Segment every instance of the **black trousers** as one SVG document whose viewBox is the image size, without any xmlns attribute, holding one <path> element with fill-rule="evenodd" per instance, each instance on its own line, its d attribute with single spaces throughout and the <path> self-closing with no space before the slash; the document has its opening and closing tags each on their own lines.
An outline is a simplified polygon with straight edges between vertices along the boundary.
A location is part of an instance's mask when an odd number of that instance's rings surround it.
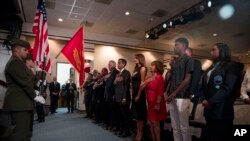
<svg viewBox="0 0 250 141">
<path fill-rule="evenodd" d="M 121 127 L 121 128 L 124 132 L 129 133 L 130 131 L 131 116 L 130 113 L 129 109 L 129 105 L 128 103 L 124 105 L 120 103 L 121 121 L 120 119 Z"/>
<path fill-rule="evenodd" d="M 108 115 L 109 113 L 108 118 L 109 122 L 111 127 L 117 127 L 116 112 L 116 106 L 120 106 L 118 105 L 116 105 L 114 100 L 110 99 L 109 98 L 107 102 L 108 104 Z"/>
<path fill-rule="evenodd" d="M 102 115 L 103 121 L 105 124 L 110 125 L 109 114 L 108 106 L 108 102 L 107 101 L 103 101 L 102 111 Z"/>
<path fill-rule="evenodd" d="M 216 120 L 206 119 L 206 123 L 207 123 L 206 125 L 207 137 L 209 141 L 229 141 L 233 134 L 232 135 L 233 127 L 233 120 Z"/>
<path fill-rule="evenodd" d="M 51 113 L 55 113 L 56 109 L 58 104 L 57 105 L 58 101 L 58 95 L 56 95 L 50 94 L 51 102 L 50 109 Z"/>
<path fill-rule="evenodd" d="M 75 99 L 74 95 L 69 95 L 71 96 L 67 96 L 67 102 L 68 112 L 71 112 L 69 111 L 73 112 L 74 110 L 74 97 Z"/>
<path fill-rule="evenodd" d="M 121 128 L 122 119 L 122 115 L 120 105 L 120 103 L 115 101 L 114 104 L 113 111 L 114 109 L 113 117 L 114 121 L 113 121 L 115 126 L 117 129 L 121 129 L 122 127 Z"/>
<path fill-rule="evenodd" d="M 38 121 L 41 122 L 45 120 L 45 114 L 44 105 L 37 102 L 36 103 L 36 110 L 38 118 Z"/>
<path fill-rule="evenodd" d="M 91 108 L 91 100 L 85 100 L 85 105 L 86 109 L 87 117 L 92 117 L 93 115 Z"/>
</svg>

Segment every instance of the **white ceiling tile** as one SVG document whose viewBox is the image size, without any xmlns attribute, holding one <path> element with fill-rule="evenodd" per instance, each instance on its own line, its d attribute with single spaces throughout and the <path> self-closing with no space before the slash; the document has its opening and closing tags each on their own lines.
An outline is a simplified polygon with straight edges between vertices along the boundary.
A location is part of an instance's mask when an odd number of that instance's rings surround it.
<svg viewBox="0 0 250 141">
<path fill-rule="evenodd" d="M 91 4 L 92 1 L 90 0 L 76 0 L 75 6 L 81 7 L 84 8 L 89 8 Z"/>
<path fill-rule="evenodd" d="M 57 20 L 59 18 L 63 18 L 64 19 L 68 18 L 69 14 L 69 12 L 63 11 L 57 11 L 51 10 L 47 10 L 47 17 L 53 19 L 53 18 Z"/>
<path fill-rule="evenodd" d="M 56 4 L 59 3 L 65 4 L 68 5 L 73 5 L 73 4 L 75 0 L 56 0 Z"/>
<path fill-rule="evenodd" d="M 72 7 L 72 6 L 67 5 L 59 3 L 60 4 L 56 4 L 56 6 L 55 10 L 58 11 L 65 11 L 70 12 Z"/>
<path fill-rule="evenodd" d="M 143 39 L 146 31 L 162 23 L 171 17 L 176 15 L 185 9 L 202 0 L 113 0 L 110 5 L 96 3 L 95 0 L 53 0 L 56 2 L 56 6 L 55 10 L 47 9 L 48 23 L 55 26 L 61 27 L 74 28 L 78 27 L 82 20 L 86 21 L 93 22 L 94 26 L 90 28 L 86 27 L 86 31 L 97 33 L 108 34 L 137 39 Z M 220 20 L 217 13 L 219 8 L 214 8 L 211 13 L 205 14 L 205 18 L 199 21 L 193 22 L 170 29 L 157 40 L 147 42 L 147 46 L 151 46 L 150 44 L 159 42 L 161 46 L 163 41 L 166 44 L 173 44 L 173 42 L 170 38 L 174 39 L 179 36 L 187 36 L 191 43 L 192 47 L 203 50 L 205 49 L 198 47 L 205 43 L 210 46 L 217 42 L 227 42 L 234 52 L 236 49 L 246 50 L 250 43 L 249 37 L 250 29 L 249 22 L 250 24 L 249 11 L 249 2 L 242 3 L 242 2 L 236 0 L 232 0 L 232 2 L 236 8 L 235 13 L 232 18 L 224 21 Z M 27 20 L 24 22 L 33 22 L 38 0 L 22 0 L 24 12 L 23 16 Z M 169 13 L 163 18 L 152 17 L 151 14 L 159 9 L 167 11 Z M 129 29 L 139 30 L 139 32 L 133 35 L 125 33 Z M 64 22 L 59 22 L 56 20 L 60 17 L 64 18 Z M 124 12 L 128 10 L 130 12 L 130 16 L 125 16 Z M 215 39 L 211 34 L 215 32 L 219 35 Z M 75 1 L 73 11 L 70 9 Z M 240 37 L 236 37 L 233 35 L 245 35 Z M 150 21 L 151 17 L 154 20 Z M 158 45 L 156 44 L 152 46 Z M 238 34 L 243 33 L 245 34 Z"/>
<path fill-rule="evenodd" d="M 94 23 L 98 20 L 97 19 L 96 17 L 87 15 L 83 20 L 86 21 L 86 20 L 92 23 Z"/>
<path fill-rule="evenodd" d="M 84 8 L 74 7 L 72 12 L 75 13 L 77 13 L 81 15 L 85 15 L 88 9 Z"/>
<path fill-rule="evenodd" d="M 69 17 L 71 19 L 77 20 L 81 20 L 82 21 L 84 17 L 84 15 L 80 15 L 72 13 L 71 13 Z"/>
</svg>

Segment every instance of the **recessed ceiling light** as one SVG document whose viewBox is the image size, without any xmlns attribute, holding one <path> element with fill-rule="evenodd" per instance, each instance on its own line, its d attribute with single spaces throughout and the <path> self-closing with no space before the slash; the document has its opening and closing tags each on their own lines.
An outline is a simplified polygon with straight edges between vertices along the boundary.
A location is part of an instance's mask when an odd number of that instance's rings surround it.
<svg viewBox="0 0 250 141">
<path fill-rule="evenodd" d="M 64 20 L 62 18 L 58 18 L 58 21 L 61 22 Z"/>
<path fill-rule="evenodd" d="M 215 37 L 219 34 L 214 33 L 213 36 Z"/>
<path fill-rule="evenodd" d="M 125 14 L 126 15 L 128 16 L 129 14 L 130 16 L 130 12 L 126 11 Z"/>
<path fill-rule="evenodd" d="M 76 18 L 77 18 L 77 15 L 73 16 Z"/>
</svg>

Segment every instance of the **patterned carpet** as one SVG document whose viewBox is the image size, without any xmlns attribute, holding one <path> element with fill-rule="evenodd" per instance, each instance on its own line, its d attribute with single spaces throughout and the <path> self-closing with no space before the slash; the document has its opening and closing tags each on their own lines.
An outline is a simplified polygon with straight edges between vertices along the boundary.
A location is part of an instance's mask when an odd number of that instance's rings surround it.
<svg viewBox="0 0 250 141">
<path fill-rule="evenodd" d="M 92 121 L 84 118 L 83 119 L 84 114 L 74 113 L 67 113 L 67 109 L 65 108 L 59 108 L 56 114 L 51 115 L 47 116 L 45 122 L 42 123 L 34 122 L 34 125 L 32 141 L 131 141 L 133 137 L 121 138 L 119 137 L 99 126 L 91 122 Z"/>
</svg>

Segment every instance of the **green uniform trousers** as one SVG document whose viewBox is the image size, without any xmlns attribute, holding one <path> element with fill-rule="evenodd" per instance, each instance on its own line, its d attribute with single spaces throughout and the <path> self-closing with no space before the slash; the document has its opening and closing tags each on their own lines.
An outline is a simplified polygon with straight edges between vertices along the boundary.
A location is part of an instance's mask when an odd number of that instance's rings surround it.
<svg viewBox="0 0 250 141">
<path fill-rule="evenodd" d="M 31 111 L 19 111 L 17 112 L 10 112 L 11 121 L 14 126 L 15 124 L 15 128 L 13 132 L 10 136 L 10 141 L 31 141 L 32 131 L 32 125 L 31 121 L 33 121 L 33 119 L 31 119 L 33 116 L 33 112 Z"/>
</svg>

